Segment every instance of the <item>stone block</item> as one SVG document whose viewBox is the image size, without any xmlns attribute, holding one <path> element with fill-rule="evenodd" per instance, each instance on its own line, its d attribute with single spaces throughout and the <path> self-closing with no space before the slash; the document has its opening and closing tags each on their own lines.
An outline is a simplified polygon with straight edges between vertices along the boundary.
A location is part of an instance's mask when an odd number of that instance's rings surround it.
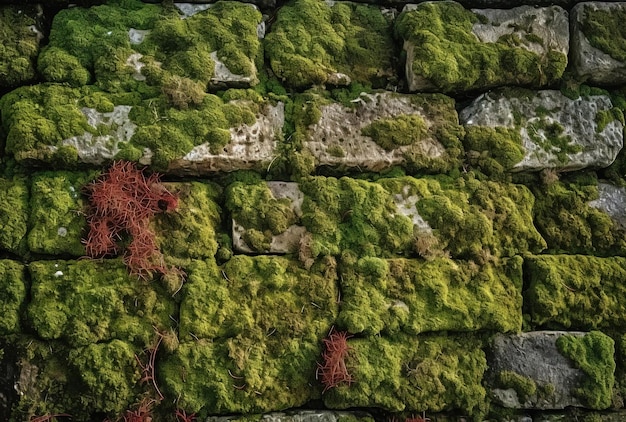
<svg viewBox="0 0 626 422">
<path fill-rule="evenodd" d="M 623 29 L 623 23 L 626 18 L 626 4 L 619 2 L 583 2 L 575 5 L 571 10 L 572 44 L 572 62 L 574 72 L 581 78 L 592 84 L 607 85 L 617 85 L 626 83 L 626 51 L 623 47 L 626 42 L 626 33 Z"/>
<path fill-rule="evenodd" d="M 476 9 L 468 10 L 458 3 L 449 1 L 407 5 L 395 23 L 396 32 L 403 39 L 406 56 L 406 72 L 409 91 L 435 91 L 447 93 L 484 89 L 504 85 L 526 85 L 536 87 L 550 85 L 560 79 L 566 67 L 569 44 L 569 29 L 567 11 L 557 6 L 538 8 L 530 6 L 522 6 L 509 9 Z"/>
<path fill-rule="evenodd" d="M 305 107 L 317 109 L 303 115 L 303 119 L 310 119 L 310 115 L 320 115 L 319 120 L 305 127 L 303 148 L 311 153 L 317 167 L 331 167 L 344 170 L 381 171 L 394 166 L 402 166 L 411 172 L 442 173 L 460 166 L 462 129 L 459 124 L 453 99 L 440 95 L 405 95 L 386 92 L 371 94 L 363 93 L 348 106 L 337 103 L 322 104 L 308 101 Z"/>
<path fill-rule="evenodd" d="M 599 332 L 585 333 L 581 332 L 539 331 L 510 335 L 497 335 L 493 341 L 488 359 L 489 367 L 486 377 L 493 399 L 504 407 L 520 409 L 562 409 L 571 406 L 601 409 L 608 407 L 611 403 L 615 364 L 613 356 L 614 344 L 611 338 Z"/>
<path fill-rule="evenodd" d="M 623 146 L 623 114 L 613 106 L 611 100 L 607 95 L 595 95 L 570 99 L 560 92 L 551 90 L 537 91 L 514 89 L 504 89 L 483 94 L 467 107 L 460 112 L 460 119 L 466 128 L 465 147 L 472 162 L 489 172 L 508 171 L 514 172 L 553 169 L 557 171 L 572 171 L 587 168 L 600 168 L 610 166 Z"/>
</svg>

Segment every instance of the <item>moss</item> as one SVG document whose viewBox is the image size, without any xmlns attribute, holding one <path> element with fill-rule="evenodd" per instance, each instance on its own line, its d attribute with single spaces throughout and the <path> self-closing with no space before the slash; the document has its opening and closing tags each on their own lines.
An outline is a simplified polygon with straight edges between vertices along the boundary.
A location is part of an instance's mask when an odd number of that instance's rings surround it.
<svg viewBox="0 0 626 422">
<path fill-rule="evenodd" d="M 481 347 L 481 342 L 469 336 L 451 336 L 434 335 L 414 337 L 396 336 L 391 339 L 380 337 L 354 338 L 347 341 L 353 349 L 354 358 L 346 363 L 352 368 L 354 377 L 357 381 L 350 386 L 341 386 L 328 391 L 324 396 L 324 404 L 331 408 L 376 407 L 391 411 L 403 411 L 418 412 L 424 410 L 435 412 L 446 410 L 459 410 L 478 419 L 486 409 L 486 393 L 481 383 L 486 366 L 486 359 Z"/>
<path fill-rule="evenodd" d="M 24 9 L 17 6 L 2 6 L 0 10 L 0 50 L 0 87 L 4 88 L 17 86 L 32 80 L 35 76 L 35 68 L 34 64 L 39 50 L 39 35 L 32 28 L 36 28 L 33 10 Z"/>
<path fill-rule="evenodd" d="M 418 142 L 423 139 L 427 131 L 426 124 L 423 118 L 418 115 L 402 115 L 392 118 L 384 118 L 378 119 L 361 129 L 362 134 L 370 137 L 385 150 L 389 151 L 403 145 L 409 145 Z"/>
<path fill-rule="evenodd" d="M 527 402 L 528 398 L 537 393 L 537 385 L 534 380 L 525 376 L 519 374 L 513 371 L 504 370 L 499 372 L 497 378 L 497 382 L 500 388 L 509 389 L 513 389 L 516 393 L 521 403 Z"/>
<path fill-rule="evenodd" d="M 263 182 L 252 184 L 247 184 L 240 182 L 236 182 L 228 186 L 226 193 L 227 200 L 226 207 L 232 214 L 234 220 L 247 231 L 243 234 L 245 242 L 256 251 L 260 252 L 268 250 L 271 242 L 271 237 L 285 232 L 290 226 L 296 223 L 297 218 L 292 208 L 292 201 L 288 198 L 275 198 L 267 185 Z"/>
<path fill-rule="evenodd" d="M 626 241 L 623 236 L 624 230 L 607 215 L 604 211 L 590 206 L 589 202 L 598 199 L 598 187 L 596 177 L 584 174 L 580 174 L 574 177 L 555 182 L 543 187 L 534 186 L 533 190 L 535 198 L 534 221 L 538 229 L 546 240 L 549 250 L 554 253 L 578 253 L 605 256 L 626 254 Z"/>
<path fill-rule="evenodd" d="M 338 325 L 352 333 L 363 333 L 368 335 L 383 334 L 391 336 L 400 331 L 412 335 L 432 331 L 458 331 L 493 330 L 500 332 L 518 332 L 522 327 L 522 285 L 521 258 L 516 257 L 497 264 L 478 265 L 443 258 L 430 261 L 399 259 L 384 260 L 377 258 L 362 258 L 353 266 L 345 265 L 341 267 L 342 308 L 338 320 Z"/>
<path fill-rule="evenodd" d="M 25 273 L 23 265 L 15 261 L 7 260 L 0 260 L 0 313 L 3 317 L 0 320 L 0 334 L 4 336 L 15 333 L 20 332 L 20 320 L 21 310 L 26 297 L 26 288 Z"/>
<path fill-rule="evenodd" d="M 608 10 L 596 9 L 593 7 L 586 5 L 583 11 L 583 17 L 580 28 L 587 39 L 592 46 L 606 53 L 616 60 L 626 63 L 626 30 L 622 24 L 626 18 L 626 9 L 619 7 L 612 7 Z"/>
<path fill-rule="evenodd" d="M 346 74 L 352 81 L 383 88 L 393 76 L 394 43 L 391 37 L 391 21 L 375 6 L 346 3 L 338 3 L 331 6 L 317 0 L 296 0 L 280 8 L 271 31 L 265 39 L 265 49 L 273 72 L 288 85 L 295 88 L 304 88 L 317 84 L 332 83 L 330 77 L 337 72 Z"/>
<path fill-rule="evenodd" d="M 309 271 L 300 268 L 298 262 L 277 256 L 248 257 L 239 255 L 232 258 L 220 269 L 211 261 L 202 262 L 198 261 L 188 268 L 189 280 L 184 286 L 180 315 L 180 331 L 181 345 L 160 367 L 160 377 L 171 397 L 179 397 L 181 407 L 201 415 L 214 414 L 262 412 L 299 406 L 312 399 L 319 398 L 320 388 L 311 387 L 315 377 L 316 362 L 321 352 L 321 341 L 331 327 L 338 312 L 336 278 L 332 267 L 315 266 Z M 181 379 L 181 371 L 187 375 Z"/>
<path fill-rule="evenodd" d="M 24 254 L 26 251 L 26 236 L 28 228 L 28 206 L 29 192 L 26 180 L 19 178 L 10 179 L 0 178 L 0 248 L 16 254 Z"/>
<path fill-rule="evenodd" d="M 619 122 L 624 126 L 624 114 L 623 110 L 617 107 L 615 107 L 609 110 L 601 110 L 597 111 L 596 118 L 595 120 L 597 125 L 596 132 L 601 133 L 605 129 L 607 125 L 615 121 Z"/>
<path fill-rule="evenodd" d="M 94 172 L 89 173 L 69 172 L 41 172 L 34 175 L 32 179 L 30 207 L 30 230 L 28 234 L 28 245 L 31 252 L 46 254 L 85 256 L 85 249 L 81 239 L 85 237 L 87 225 L 85 217 L 87 203 L 82 196 L 83 187 L 98 175 Z"/>
<path fill-rule="evenodd" d="M 155 328 L 164 331 L 170 327 L 174 308 L 172 301 L 163 296 L 163 291 L 155 284 L 145 284 L 127 274 L 127 270 L 121 260 L 90 261 L 86 260 L 77 261 L 41 261 L 30 263 L 29 269 L 32 280 L 31 295 L 32 299 L 28 307 L 28 320 L 39 336 L 46 340 L 61 339 L 74 346 L 85 346 L 92 343 L 117 339 L 145 347 L 151 346 Z"/>
<path fill-rule="evenodd" d="M 413 49 L 412 61 L 406 66 L 415 75 L 425 79 L 436 89 L 445 92 L 451 92 L 482 88 L 508 84 L 541 86 L 548 85 L 558 80 L 562 75 L 567 63 L 567 57 L 560 52 L 549 51 L 544 55 L 538 55 L 517 45 L 517 41 L 511 45 L 511 36 L 494 43 L 482 43 L 472 32 L 473 25 L 479 20 L 477 15 L 456 2 L 433 2 L 418 5 L 416 9 L 404 12 L 396 19 L 395 30 L 397 36 L 412 43 Z"/>
<path fill-rule="evenodd" d="M 468 154 L 470 163 L 478 167 L 487 174 L 496 177 L 503 174 L 524 158 L 525 150 L 522 145 L 521 135 L 519 130 L 498 126 L 499 127 L 466 126 L 466 135 L 463 142 Z"/>
<path fill-rule="evenodd" d="M 583 336 L 577 336 L 565 335 L 558 338 L 556 344 L 559 352 L 573 361 L 577 367 L 585 373 L 581 386 L 573 392 L 585 401 L 585 405 L 593 409 L 605 409 L 611 406 L 613 392 L 615 364 L 614 357 L 614 340 L 599 331 L 593 331 Z"/>
<path fill-rule="evenodd" d="M 120 414 L 138 400 L 140 395 L 138 385 L 141 377 L 139 366 L 136 359 L 138 351 L 137 347 L 119 340 L 113 340 L 106 343 L 91 344 L 87 346 L 71 350 L 68 356 L 68 362 L 71 368 L 79 375 L 83 389 L 81 396 L 81 404 L 93 412 L 105 412 L 109 414 Z"/>
<path fill-rule="evenodd" d="M 525 125 L 530 138 L 535 144 L 547 152 L 555 156 L 557 162 L 562 164 L 567 162 L 568 155 L 578 153 L 583 150 L 582 146 L 577 144 L 572 145 L 572 140 L 570 136 L 563 134 L 565 129 L 560 123 L 544 118 L 540 118 Z"/>
<path fill-rule="evenodd" d="M 533 327 L 540 327 L 560 329 L 584 330 L 613 327 L 621 327 L 624 323 L 624 296 L 626 292 L 621 281 L 626 274 L 626 259 L 619 257 L 602 258 L 578 255 L 547 255 L 530 257 L 525 260 L 524 273 L 528 276 L 529 286 L 524 294 L 527 310 L 531 317 Z"/>
<path fill-rule="evenodd" d="M 175 212 L 158 214 L 155 218 L 155 231 L 160 250 L 168 257 L 183 259 L 194 259 L 213 258 L 217 250 L 217 231 L 221 223 L 220 208 L 216 202 L 220 193 L 220 189 L 217 185 L 210 183 L 190 182 L 166 183 L 165 188 L 179 196 L 179 204 Z"/>
</svg>

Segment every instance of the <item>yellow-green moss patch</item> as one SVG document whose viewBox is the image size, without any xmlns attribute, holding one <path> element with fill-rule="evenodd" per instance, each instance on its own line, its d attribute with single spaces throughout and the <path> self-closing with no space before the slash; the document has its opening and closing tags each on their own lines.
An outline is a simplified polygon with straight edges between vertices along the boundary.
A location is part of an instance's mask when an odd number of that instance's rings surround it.
<svg viewBox="0 0 626 422">
<path fill-rule="evenodd" d="M 362 258 L 352 265 L 341 266 L 342 307 L 338 320 L 338 325 L 352 333 L 377 334 L 381 331 L 390 336 L 400 331 L 410 334 L 432 331 L 472 331 L 488 329 L 503 332 L 518 332 L 522 327 L 522 285 L 521 258 L 515 257 L 498 264 L 479 265 L 441 258 L 429 261 L 400 259 L 383 260 L 378 258 Z"/>
<path fill-rule="evenodd" d="M 25 179 L 18 178 L 12 179 L 0 178 L 0 250 L 5 250 L 17 254 L 22 254 L 26 252 L 26 236 L 28 228 L 28 218 L 29 210 L 28 205 L 29 195 L 29 191 L 27 183 Z"/>
<path fill-rule="evenodd" d="M 36 26 L 34 7 L 12 6 L 1 6 L 0 11 L 0 53 L 0 87 L 14 87 L 29 81 L 35 77 L 35 68 L 34 64 L 39 50 L 39 37 L 43 37 Z"/>
<path fill-rule="evenodd" d="M 6 335 L 19 332 L 21 326 L 20 321 L 21 312 L 26 296 L 26 287 L 24 265 L 15 261 L 2 259 L 0 262 L 0 315 L 3 315 L 0 319 L 0 335 Z"/>
</svg>

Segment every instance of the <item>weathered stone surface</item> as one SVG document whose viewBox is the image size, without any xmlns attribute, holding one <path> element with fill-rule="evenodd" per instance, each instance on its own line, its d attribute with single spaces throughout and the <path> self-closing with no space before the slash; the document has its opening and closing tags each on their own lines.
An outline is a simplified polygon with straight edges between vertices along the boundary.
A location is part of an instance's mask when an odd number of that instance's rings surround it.
<svg viewBox="0 0 626 422">
<path fill-rule="evenodd" d="M 439 95 L 404 95 L 389 93 L 363 94 L 353 101 L 354 106 L 348 107 L 335 103 L 320 106 L 321 115 L 318 122 L 309 126 L 305 133 L 304 147 L 315 157 L 317 166 L 331 166 L 337 168 L 359 169 L 363 171 L 380 171 L 395 165 L 400 165 L 413 171 L 422 171 L 431 173 L 448 171 L 459 164 L 459 157 L 462 147 L 459 139 L 461 135 L 453 99 Z"/>
<path fill-rule="evenodd" d="M 506 171 L 539 171 L 545 169 L 555 169 L 561 171 L 572 171 L 589 167 L 600 168 L 609 166 L 615 159 L 623 144 L 623 126 L 608 96 L 600 95 L 570 99 L 558 91 L 547 90 L 534 92 L 525 90 L 505 89 L 482 94 L 469 106 L 460 112 L 460 120 L 466 127 L 465 147 L 477 165 L 493 170 L 490 160 L 494 160 Z"/>
<path fill-rule="evenodd" d="M 612 340 L 599 332 L 591 333 L 554 331 L 538 331 L 512 335 L 499 334 L 494 338 L 488 358 L 489 368 L 486 378 L 491 389 L 491 396 L 504 407 L 520 409 L 526 408 L 541 409 L 563 409 L 569 406 L 585 407 L 587 404 L 581 391 L 585 389 L 592 375 L 586 371 L 595 370 L 604 372 L 605 359 L 613 359 L 612 353 L 608 356 L 608 350 L 596 350 L 597 356 L 595 363 L 599 367 L 592 369 L 587 366 L 584 370 L 562 351 L 564 346 L 559 346 L 559 338 L 565 336 L 583 339 L 586 335 L 608 340 L 607 344 L 612 344 Z M 586 349 L 579 349 L 580 358 L 585 360 Z"/>
<path fill-rule="evenodd" d="M 589 201 L 589 206 L 596 208 L 603 211 L 611 217 L 621 228 L 626 229 L 626 188 L 620 186 L 616 186 L 609 183 L 600 182 L 598 185 L 598 190 L 599 198 L 590 202 Z"/>
<path fill-rule="evenodd" d="M 280 102 L 275 105 L 267 104 L 261 108 L 261 112 L 256 117 L 256 121 L 250 125 L 244 124 L 230 129 L 231 140 L 221 151 L 214 153 L 209 143 L 204 143 L 195 147 L 182 158 L 172 161 L 169 165 L 168 172 L 183 175 L 199 175 L 222 171 L 232 171 L 246 169 L 264 170 L 277 155 L 278 138 L 280 135 L 285 121 L 284 104 Z"/>
<path fill-rule="evenodd" d="M 250 416 L 210 416 L 204 422 L 243 422 L 243 420 L 254 422 L 339 422 L 345 418 L 357 421 L 372 421 L 373 417 L 369 414 L 364 412 L 353 412 L 325 410 L 301 410 L 297 411 L 277 412 L 263 414 L 251 419 Z"/>
<path fill-rule="evenodd" d="M 569 38 L 567 11 L 557 6 L 538 8 L 523 6 L 507 10 L 493 9 L 480 9 L 466 10 L 459 3 L 447 1 L 407 5 L 396 22 L 396 30 L 403 39 L 406 53 L 406 72 L 409 90 L 451 92 L 482 89 L 503 85 L 518 85 L 545 86 L 559 79 L 566 67 Z"/>
<path fill-rule="evenodd" d="M 626 51 L 606 51 L 607 46 L 618 45 L 617 41 L 626 42 L 624 32 L 615 31 L 623 24 L 623 16 L 626 16 L 626 3 L 620 2 L 583 2 L 574 6 L 571 12 L 572 40 L 572 58 L 573 68 L 577 75 L 591 83 L 605 85 L 617 85 L 626 82 Z M 600 19 L 592 17 L 593 14 L 601 14 Z M 616 36 L 619 40 L 613 40 Z"/>
</svg>

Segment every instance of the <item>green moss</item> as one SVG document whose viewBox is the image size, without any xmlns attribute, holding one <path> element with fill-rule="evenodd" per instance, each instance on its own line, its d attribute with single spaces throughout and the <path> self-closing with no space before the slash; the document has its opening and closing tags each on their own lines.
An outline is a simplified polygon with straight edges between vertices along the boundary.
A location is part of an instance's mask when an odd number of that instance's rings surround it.
<svg viewBox="0 0 626 422">
<path fill-rule="evenodd" d="M 265 49 L 273 72 L 288 85 L 297 88 L 303 88 L 317 84 L 330 83 L 329 77 L 337 72 L 345 74 L 354 82 L 383 87 L 394 77 L 393 60 L 395 48 L 391 35 L 391 21 L 375 6 L 346 3 L 337 3 L 331 6 L 317 0 L 295 0 L 279 9 L 276 20 L 265 40 Z"/>
<path fill-rule="evenodd" d="M 583 336 L 577 336 L 565 335 L 558 338 L 556 344 L 559 351 L 565 356 L 573 360 L 577 368 L 581 369 L 585 374 L 580 388 L 576 389 L 574 393 L 584 400 L 585 405 L 593 409 L 605 409 L 611 406 L 613 393 L 615 364 L 614 357 L 614 340 L 599 331 L 593 331 Z"/>
<path fill-rule="evenodd" d="M 338 306 L 335 302 L 338 292 L 335 282 L 337 277 L 332 266 L 314 266 L 309 272 L 300 267 L 299 262 L 276 256 L 251 257 L 238 255 L 233 257 L 220 269 L 212 262 L 196 262 L 187 269 L 189 278 L 183 289 L 180 317 L 180 331 L 181 345 L 160 367 L 160 377 L 171 397 L 179 397 L 179 405 L 188 411 L 213 414 L 262 412 L 299 406 L 312 399 L 319 398 L 320 388 L 311 386 L 315 381 L 316 361 L 321 353 L 321 345 L 337 314 Z M 187 374 L 182 380 L 181 371 Z"/>
<path fill-rule="evenodd" d="M 480 267 L 474 264 L 446 259 L 437 259 L 430 261 L 399 259 L 384 260 L 377 258 L 362 258 L 354 265 L 341 266 L 342 307 L 337 324 L 352 333 L 395 335 L 398 331 L 413 335 L 430 331 L 471 331 L 488 329 L 503 332 L 518 332 L 522 327 L 522 285 L 521 258 L 516 257 L 497 264 L 487 264 Z"/>
<path fill-rule="evenodd" d="M 354 358 L 347 362 L 356 381 L 351 386 L 342 386 L 329 390 L 324 396 L 325 405 L 332 408 L 377 407 L 392 411 L 403 411 L 418 412 L 425 409 L 432 412 L 456 409 L 473 416 L 477 421 L 486 409 L 486 394 L 481 382 L 486 366 L 486 359 L 481 347 L 481 342 L 469 336 L 396 336 L 392 339 L 381 337 L 354 338 L 347 341 L 353 349 Z"/>
<path fill-rule="evenodd" d="M 550 154 L 553 154 L 556 158 L 557 162 L 562 164 L 567 162 L 568 154 L 575 154 L 582 151 L 582 146 L 577 144 L 572 145 L 572 140 L 570 136 L 562 134 L 565 129 L 560 123 L 544 118 L 540 118 L 526 124 L 527 133 L 534 144 L 538 146 Z"/>
<path fill-rule="evenodd" d="M 597 111 L 596 117 L 596 121 L 597 127 L 595 132 L 600 133 L 605 129 L 607 125 L 615 121 L 621 122 L 624 126 L 624 114 L 623 110 L 617 107 L 615 107 L 609 110 L 601 110 Z"/>
<path fill-rule="evenodd" d="M 626 30 L 623 23 L 626 18 L 626 9 L 619 7 L 612 7 L 608 10 L 596 9 L 594 7 L 586 5 L 583 12 L 583 19 L 581 23 L 581 30 L 591 45 L 596 48 L 608 54 L 614 59 L 622 62 L 626 62 Z"/>
<path fill-rule="evenodd" d="M 116 339 L 126 341 L 144 347 L 151 346 L 155 328 L 162 331 L 167 330 L 173 321 L 169 317 L 175 313 L 173 303 L 155 283 L 146 284 L 129 275 L 121 260 L 108 260 L 102 261 L 80 260 L 78 261 L 42 261 L 30 263 L 29 269 L 32 280 L 31 301 L 28 307 L 28 320 L 39 336 L 46 340 L 61 339 L 75 346 L 85 346 L 92 343 Z"/>
<path fill-rule="evenodd" d="M 509 84 L 540 86 L 548 85 L 559 79 L 562 75 L 567 63 L 567 57 L 560 52 L 550 51 L 543 55 L 538 55 L 518 45 L 523 39 L 507 37 L 495 43 L 482 43 L 472 32 L 472 27 L 478 20 L 477 15 L 455 2 L 434 2 L 419 4 L 416 9 L 403 12 L 395 22 L 395 31 L 398 37 L 410 42 L 414 48 L 412 61 L 408 67 L 413 74 L 428 81 L 436 89 L 445 92 L 451 92 Z"/>
<path fill-rule="evenodd" d="M 382 118 L 374 121 L 361 129 L 362 134 L 370 137 L 385 150 L 389 151 L 403 145 L 409 145 L 421 141 L 427 133 L 427 128 L 424 119 L 418 115 L 401 115 L 393 118 Z"/>
<path fill-rule="evenodd" d="M 35 77 L 34 63 L 39 51 L 39 43 L 38 34 L 29 28 L 35 28 L 34 11 L 15 6 L 2 6 L 0 10 L 0 51 L 0 87 L 15 87 L 27 82 Z"/>
<path fill-rule="evenodd" d="M 190 182 L 182 183 L 166 183 L 165 188 L 179 196 L 179 205 L 174 212 L 156 214 L 155 220 L 155 231 L 160 250 L 168 257 L 184 259 L 194 259 L 213 258 L 217 250 L 217 231 L 221 223 L 220 208 L 216 202 L 220 193 L 218 186 L 210 183 Z"/>
<path fill-rule="evenodd" d="M 534 219 L 535 224 L 547 243 L 549 250 L 555 253 L 578 253 L 605 256 L 626 254 L 626 241 L 623 230 L 604 211 L 590 206 L 589 202 L 598 199 L 598 187 L 596 178 L 583 174 L 575 177 L 555 182 L 543 187 L 534 186 L 533 190 L 535 198 Z"/>
<path fill-rule="evenodd" d="M 4 336 L 10 334 L 19 332 L 20 328 L 20 318 L 22 305 L 26 298 L 25 274 L 23 265 L 17 262 L 3 259 L 0 263 L 0 313 L 2 317 L 0 320 L 0 334 Z"/>
<path fill-rule="evenodd" d="M 25 239 L 28 228 L 28 207 L 29 191 L 25 180 L 17 178 L 13 179 L 8 179 L 0 178 L 0 248 L 13 253 L 22 254 L 26 253 L 26 243 Z"/>
<path fill-rule="evenodd" d="M 30 207 L 30 230 L 28 234 L 28 245 L 31 252 L 46 254 L 85 256 L 85 249 L 81 239 L 85 238 L 87 226 L 85 215 L 87 203 L 84 199 L 82 193 L 84 186 L 96 177 L 98 173 L 58 172 L 42 172 L 34 175 L 32 179 Z"/>
<path fill-rule="evenodd" d="M 92 412 L 98 411 L 117 415 L 129 408 L 138 400 L 140 395 L 138 385 L 141 377 L 140 370 L 136 357 L 139 351 L 134 345 L 118 340 L 113 340 L 106 343 L 91 344 L 85 347 L 74 349 L 69 352 L 68 361 L 71 368 L 79 375 L 83 388 L 80 403 Z"/>
<path fill-rule="evenodd" d="M 624 300 L 626 289 L 621 281 L 626 274 L 626 259 L 619 257 L 602 258 L 578 255 L 549 255 L 530 257 L 525 260 L 524 272 L 528 277 L 530 284 L 523 296 L 534 327 L 580 330 L 614 327 L 621 327 L 624 323 Z"/>
<path fill-rule="evenodd" d="M 232 214 L 234 220 L 246 230 L 243 235 L 246 242 L 253 250 L 260 252 L 268 250 L 271 242 L 271 237 L 285 232 L 290 226 L 296 223 L 297 217 L 291 207 L 292 201 L 288 198 L 275 198 L 265 182 L 259 182 L 255 184 L 248 184 L 241 182 L 236 182 L 228 186 L 226 193 L 227 200 L 226 207 Z"/>
<path fill-rule="evenodd" d="M 476 166 L 486 173 L 495 177 L 504 173 L 509 170 L 524 158 L 525 150 L 522 145 L 521 135 L 519 130 L 499 126 L 495 127 L 471 126 L 465 127 L 466 135 L 463 142 L 468 154 L 469 160 L 471 164 Z"/>
<path fill-rule="evenodd" d="M 497 382 L 500 388 L 509 389 L 513 389 L 516 393 L 521 403 L 527 402 L 528 398 L 537 393 L 537 385 L 534 380 L 525 376 L 519 374 L 513 371 L 504 370 L 498 373 Z"/>
</svg>

